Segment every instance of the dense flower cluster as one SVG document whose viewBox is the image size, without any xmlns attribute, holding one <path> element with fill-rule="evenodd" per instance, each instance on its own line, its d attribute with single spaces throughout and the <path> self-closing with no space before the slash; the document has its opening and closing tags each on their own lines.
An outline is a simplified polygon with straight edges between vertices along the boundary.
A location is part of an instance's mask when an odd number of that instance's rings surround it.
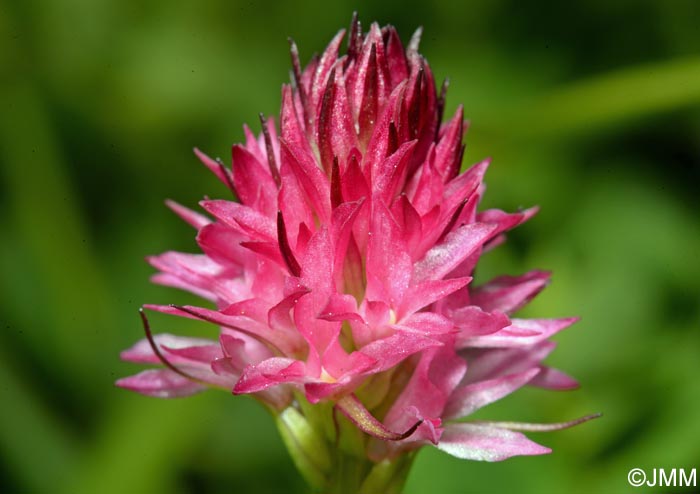
<svg viewBox="0 0 700 494">
<path fill-rule="evenodd" d="M 478 287 L 471 283 L 473 270 L 482 253 L 502 242 L 505 232 L 532 217 L 535 208 L 511 214 L 498 210 L 477 211 L 488 159 L 461 173 L 465 127 L 461 106 L 450 120 L 442 122 L 446 84 L 439 93 L 429 66 L 418 52 L 419 31 L 404 48 L 394 28 L 373 24 L 364 36 L 356 19 L 348 35 L 347 53 L 340 55 L 343 30 L 302 70 L 296 46 L 292 42 L 293 83 L 283 87 L 279 128 L 273 118 L 263 118 L 259 136 L 246 127 L 246 143 L 233 145 L 231 169 L 195 150 L 202 162 L 233 191 L 239 202 L 206 199 L 200 203 L 209 218 L 170 201 L 169 206 L 195 229 L 203 255 L 168 252 L 148 260 L 159 271 L 153 281 L 187 290 L 213 302 L 214 308 L 187 306 L 145 306 L 150 310 L 212 322 L 222 328 L 218 342 L 160 334 L 143 340 L 121 355 L 126 361 L 167 365 L 118 381 L 118 385 L 149 395 L 163 397 L 185 396 L 213 385 L 254 396 L 280 417 L 293 410 L 296 417 L 312 423 L 313 408 L 330 409 L 337 428 L 340 410 L 362 434 L 365 456 L 376 463 L 430 443 L 457 457 L 488 461 L 550 452 L 516 431 L 538 428 L 530 424 L 459 422 L 461 418 L 527 384 L 554 389 L 575 388 L 573 379 L 541 363 L 556 345 L 547 338 L 573 323 L 575 319 L 520 319 L 510 316 L 547 285 L 549 274 L 538 270 L 519 276 L 502 276 Z"/>
</svg>

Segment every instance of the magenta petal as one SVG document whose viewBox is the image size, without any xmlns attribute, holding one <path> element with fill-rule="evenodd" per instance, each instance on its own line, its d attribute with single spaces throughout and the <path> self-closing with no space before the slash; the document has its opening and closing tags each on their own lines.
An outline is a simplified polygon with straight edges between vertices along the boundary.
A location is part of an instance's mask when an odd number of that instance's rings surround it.
<svg viewBox="0 0 700 494">
<path fill-rule="evenodd" d="M 550 273 L 541 271 L 533 271 L 524 275 L 516 277 L 502 276 L 476 288 L 472 294 L 473 303 L 488 311 L 497 310 L 506 313 L 511 313 L 519 309 L 536 295 L 549 283 Z"/>
<path fill-rule="evenodd" d="M 418 247 L 424 238 L 422 219 L 411 203 L 406 194 L 401 194 L 393 203 L 391 209 L 393 216 L 398 224 L 404 235 L 404 240 L 411 257 L 414 262 L 425 253 L 419 251 Z"/>
<path fill-rule="evenodd" d="M 232 182 L 232 178 L 229 170 L 225 168 L 223 164 L 219 160 L 214 160 L 198 149 L 194 147 L 194 152 L 203 164 L 223 183 L 228 187 L 233 190 Z"/>
<path fill-rule="evenodd" d="M 447 311 L 446 315 L 452 319 L 460 331 L 458 347 L 466 346 L 465 339 L 468 343 L 470 337 L 492 334 L 510 325 L 511 321 L 506 315 L 500 312 L 486 312 L 474 304 L 451 311 Z"/>
<path fill-rule="evenodd" d="M 526 371 L 490 380 L 482 381 L 457 388 L 451 395 L 444 411 L 443 417 L 448 420 L 461 418 L 469 415 L 475 411 L 509 394 L 518 389 L 533 379 L 540 372 L 539 368 L 533 368 Z"/>
<path fill-rule="evenodd" d="M 444 280 L 427 280 L 409 288 L 403 300 L 397 313 L 397 317 L 400 318 L 413 313 L 437 301 L 446 297 L 452 293 L 465 287 L 471 281 L 471 277 L 464 277 Z"/>
<path fill-rule="evenodd" d="M 442 177 L 449 178 L 452 170 L 459 169 L 461 155 L 460 151 L 464 132 L 464 121 L 463 106 L 459 105 L 452 120 L 446 126 L 436 149 L 436 161 L 440 166 L 438 171 Z"/>
<path fill-rule="evenodd" d="M 226 282 L 232 277 L 241 272 L 245 264 L 250 261 L 250 254 L 240 245 L 246 237 L 241 233 L 231 228 L 224 224 L 218 222 L 206 225 L 199 230 L 197 237 L 197 242 L 204 253 L 212 260 L 221 266 L 220 270 L 228 270 Z"/>
<path fill-rule="evenodd" d="M 120 379 L 116 383 L 117 386 L 149 396 L 161 398 L 172 398 L 188 396 L 200 392 L 207 387 L 182 376 L 168 369 L 152 369 L 143 371 L 136 375 Z"/>
<path fill-rule="evenodd" d="M 501 428 L 465 423 L 457 423 L 446 426 L 437 447 L 448 454 L 463 459 L 494 462 L 504 460 L 513 456 L 546 454 L 551 453 L 550 449 L 533 442 L 520 433 Z"/>
<path fill-rule="evenodd" d="M 321 311 L 318 317 L 321 319 L 329 321 L 340 321 L 351 320 L 359 322 L 364 322 L 364 320 L 358 312 L 357 303 L 356 299 L 352 295 L 342 294 L 333 294 L 329 299 L 327 304 Z"/>
<path fill-rule="evenodd" d="M 577 381 L 560 370 L 545 366 L 541 366 L 541 372 L 534 377 L 528 384 L 532 386 L 555 390 L 570 390 L 578 388 L 579 384 Z"/>
<path fill-rule="evenodd" d="M 386 30 L 386 47 L 385 47 L 388 70 L 391 80 L 391 85 L 394 86 L 408 77 L 408 67 L 404 49 L 397 32 L 392 26 L 388 26 Z"/>
<path fill-rule="evenodd" d="M 389 337 L 377 340 L 363 347 L 359 352 L 377 361 L 377 366 L 371 370 L 374 373 L 381 372 L 394 366 L 408 357 L 422 350 L 429 348 L 444 345 L 439 341 L 425 336 L 417 332 L 402 331 L 398 331 Z"/>
<path fill-rule="evenodd" d="M 397 192 L 403 184 L 407 176 L 409 162 L 417 142 L 414 140 L 403 144 L 392 154 L 384 160 L 372 171 L 373 175 L 373 193 L 387 203 L 391 203 Z"/>
<path fill-rule="evenodd" d="M 205 200 L 200 203 L 203 208 L 219 220 L 246 235 L 253 241 L 276 241 L 276 224 L 272 219 L 249 207 L 228 201 L 222 200 Z"/>
<path fill-rule="evenodd" d="M 385 418 L 385 423 L 393 428 L 400 428 L 405 426 L 410 418 L 405 416 L 405 411 L 412 406 L 417 408 L 422 417 L 440 417 L 450 395 L 458 385 L 464 374 L 467 365 L 465 361 L 457 355 L 448 344 L 423 351 L 417 366 L 412 375 L 410 380 L 392 406 Z"/>
<path fill-rule="evenodd" d="M 266 165 L 264 165 L 246 149 L 239 145 L 234 145 L 232 149 L 233 171 L 233 181 L 240 200 L 243 204 L 257 208 L 261 212 L 269 216 L 273 215 L 277 210 L 277 197 L 278 189 Z"/>
<path fill-rule="evenodd" d="M 363 155 L 363 169 L 369 172 L 367 174 L 372 182 L 377 169 L 389 153 L 394 152 L 390 148 L 392 128 L 395 124 L 396 115 L 400 112 L 401 101 L 406 89 L 406 82 L 402 82 L 393 89 L 379 118 L 376 123 L 366 151 Z"/>
<path fill-rule="evenodd" d="M 273 261 L 282 267 L 286 267 L 286 263 L 281 254 L 279 244 L 271 242 L 241 242 L 240 245 L 245 248 L 261 256 Z"/>
<path fill-rule="evenodd" d="M 345 35 L 345 30 L 340 30 L 329 44 L 320 59 L 313 75 L 309 91 L 311 98 L 310 107 L 314 109 L 318 108 L 323 91 L 327 83 L 328 76 L 336 62 L 340 45 Z"/>
<path fill-rule="evenodd" d="M 345 82 L 342 71 L 334 70 L 329 78 L 322 99 L 318 121 L 318 142 L 322 165 L 328 173 L 335 157 L 341 162 L 345 162 L 350 150 L 358 146 L 354 125 L 345 87 Z"/>
<path fill-rule="evenodd" d="M 443 243 L 437 245 L 429 250 L 421 261 L 414 265 L 413 281 L 418 282 L 428 279 L 441 279 L 456 267 L 464 260 L 478 249 L 490 236 L 496 227 L 492 225 L 480 223 L 465 225 L 447 235 Z"/>
<path fill-rule="evenodd" d="M 539 342 L 568 327 L 577 321 L 579 318 L 564 318 L 562 319 L 512 319 L 512 325 L 508 326 L 497 332 L 488 335 L 469 338 L 466 341 L 470 347 L 508 347 L 532 345 Z"/>
<path fill-rule="evenodd" d="M 211 350 L 218 350 L 218 345 L 210 340 L 199 338 L 194 338 L 177 336 L 165 333 L 154 335 L 154 340 L 159 347 L 167 347 L 175 355 L 179 349 L 197 348 L 204 349 L 208 352 Z M 137 363 L 145 363 L 160 364 L 161 362 L 153 352 L 150 342 L 144 338 L 131 347 L 120 354 L 120 358 L 125 361 Z M 190 360 L 186 354 L 180 355 L 181 358 Z M 174 359 L 174 363 L 178 362 Z"/>
<path fill-rule="evenodd" d="M 211 220 L 204 216 L 171 200 L 165 200 L 165 204 L 181 218 L 196 229 L 199 229 L 206 225 L 211 223 Z"/>
<path fill-rule="evenodd" d="M 287 358 L 273 357 L 257 364 L 249 366 L 245 368 L 243 374 L 233 389 L 234 394 L 246 394 L 258 392 L 281 383 L 299 383 L 304 381 L 305 370 L 303 362 Z"/>
<path fill-rule="evenodd" d="M 384 205 L 375 203 L 372 213 L 371 226 L 371 235 L 368 240 L 366 268 L 367 278 L 367 284 L 366 297 L 371 300 L 385 300 L 390 306 L 397 307 L 410 283 L 411 258 L 401 237 L 401 233 L 389 210 Z"/>
<path fill-rule="evenodd" d="M 300 339 L 299 335 L 286 331 L 275 331 L 258 321 L 239 315 L 230 316 L 214 310 L 191 306 L 170 306 L 146 305 L 145 308 L 168 314 L 181 316 L 213 323 L 240 333 L 251 336 L 281 354 L 293 355 L 300 345 Z"/>
<path fill-rule="evenodd" d="M 456 332 L 454 324 L 451 320 L 439 314 L 432 312 L 417 312 L 403 319 L 391 327 L 406 331 L 415 332 L 427 336 L 442 335 Z"/>
<path fill-rule="evenodd" d="M 306 200 L 318 216 L 326 224 L 330 217 L 331 208 L 330 201 L 330 183 L 328 178 L 318 166 L 313 158 L 303 153 L 298 149 L 291 146 L 286 141 L 281 140 L 281 158 L 283 166 L 291 170 L 298 182 L 305 195 Z"/>
<path fill-rule="evenodd" d="M 167 252 L 160 255 L 147 258 L 148 262 L 162 272 L 153 276 L 152 280 L 157 283 L 182 289 L 196 294 L 210 300 L 215 301 L 220 298 L 226 298 L 235 293 L 235 282 L 227 283 L 225 280 L 235 277 L 240 271 L 238 267 L 231 265 L 223 265 L 204 255 L 185 254 L 176 252 Z M 204 230 L 214 225 L 207 225 Z"/>
<path fill-rule="evenodd" d="M 541 364 L 542 360 L 554 350 L 556 343 L 545 340 L 535 345 L 523 347 L 472 349 L 460 352 L 469 363 L 469 369 L 461 384 L 466 384 L 522 372 Z"/>
<path fill-rule="evenodd" d="M 301 286 L 299 286 L 273 307 L 269 309 L 267 317 L 268 319 L 268 325 L 274 330 L 284 330 L 293 331 L 295 328 L 290 312 L 300 298 L 309 292 L 308 288 Z"/>
<path fill-rule="evenodd" d="M 211 345 L 193 346 L 182 348 L 173 348 L 166 345 L 162 345 L 162 348 L 165 352 L 167 358 L 170 362 L 170 356 L 175 356 L 197 363 L 208 365 L 216 359 L 222 357 L 222 352 L 219 344 Z"/>
</svg>

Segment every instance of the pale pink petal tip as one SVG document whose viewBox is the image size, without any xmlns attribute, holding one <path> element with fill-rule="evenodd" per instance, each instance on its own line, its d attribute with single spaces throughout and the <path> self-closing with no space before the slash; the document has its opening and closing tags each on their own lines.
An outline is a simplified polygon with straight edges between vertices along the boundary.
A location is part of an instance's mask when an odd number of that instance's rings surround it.
<svg viewBox="0 0 700 494">
<path fill-rule="evenodd" d="M 530 455 L 538 455 L 551 453 L 551 449 L 535 443 L 522 434 L 508 429 L 479 424 L 459 423 L 447 426 L 437 446 L 440 450 L 459 458 L 472 460 L 493 462 L 504 460 L 513 456 Z"/>
<path fill-rule="evenodd" d="M 143 371 L 136 375 L 120 379 L 115 384 L 119 387 L 140 393 L 147 396 L 162 398 L 174 398 L 188 396 L 204 390 L 206 386 L 195 382 L 176 373 L 168 369 L 151 369 Z"/>
</svg>

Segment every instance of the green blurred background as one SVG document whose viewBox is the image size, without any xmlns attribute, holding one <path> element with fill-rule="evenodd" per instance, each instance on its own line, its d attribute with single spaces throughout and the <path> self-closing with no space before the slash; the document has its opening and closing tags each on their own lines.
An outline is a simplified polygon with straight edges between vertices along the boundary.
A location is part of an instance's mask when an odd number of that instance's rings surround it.
<svg viewBox="0 0 700 494">
<path fill-rule="evenodd" d="M 244 121 L 257 128 L 257 113 L 276 114 L 289 67 L 286 36 L 295 37 L 305 61 L 359 10 L 362 20 L 396 24 L 404 42 L 419 24 L 425 27 L 422 49 L 439 80 L 449 75 L 448 109 L 463 101 L 470 126 L 466 164 L 493 156 L 485 204 L 510 210 L 539 203 L 542 213 L 510 236 L 510 242 L 484 257 L 479 278 L 540 268 L 554 270 L 554 282 L 524 313 L 541 317 L 582 315 L 582 321 L 556 338 L 561 345 L 548 361 L 579 378 L 583 388 L 566 394 L 527 389 L 483 410 L 479 417 L 528 421 L 558 421 L 600 411 L 605 418 L 570 430 L 531 437 L 553 448 L 555 454 L 491 464 L 463 462 L 426 447 L 420 454 L 407 486 L 407 493 L 546 493 L 691 492 L 680 488 L 630 488 L 626 479 L 630 468 L 700 468 L 700 226 L 698 202 L 700 150 L 700 3 L 693 1 L 522 2 L 518 0 L 455 2 L 189 2 L 94 0 L 0 2 L 0 196 L 0 491 L 11 493 L 166 493 L 303 492 L 304 488 L 284 450 L 270 417 L 252 400 L 212 391 L 186 400 L 163 401 L 141 397 L 113 387 L 114 380 L 138 369 L 119 361 L 118 352 L 143 336 L 136 309 L 143 303 L 195 302 L 196 298 L 149 284 L 145 255 L 172 249 L 195 251 L 194 233 L 162 205 L 167 196 L 193 207 L 202 196 L 226 197 L 226 190 L 193 158 L 193 146 L 227 159 L 230 145 L 241 140 Z M 216 329 L 154 315 L 155 330 L 214 336 Z"/>
</svg>

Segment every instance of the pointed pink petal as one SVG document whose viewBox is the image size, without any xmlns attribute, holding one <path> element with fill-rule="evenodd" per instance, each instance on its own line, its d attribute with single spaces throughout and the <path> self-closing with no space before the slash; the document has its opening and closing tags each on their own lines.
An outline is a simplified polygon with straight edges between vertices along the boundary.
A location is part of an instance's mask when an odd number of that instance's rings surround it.
<svg viewBox="0 0 700 494">
<path fill-rule="evenodd" d="M 501 461 L 513 456 L 549 454 L 551 450 L 532 441 L 520 433 L 495 427 L 465 423 L 447 425 L 437 447 L 443 451 L 458 458 L 481 461 Z"/>
<path fill-rule="evenodd" d="M 378 364 L 372 369 L 372 373 L 382 372 L 395 366 L 412 355 L 428 348 L 444 345 L 440 341 L 428 337 L 417 332 L 403 331 L 396 331 L 394 334 L 386 338 L 376 340 L 364 346 L 359 352 L 375 360 Z"/>
<path fill-rule="evenodd" d="M 397 318 L 400 319 L 430 305 L 435 302 L 446 297 L 452 293 L 465 287 L 471 280 L 470 276 L 465 278 L 453 278 L 445 280 L 430 280 L 424 281 L 415 286 L 411 286 L 404 297 L 397 313 Z"/>
<path fill-rule="evenodd" d="M 233 389 L 234 394 L 245 394 L 254 393 L 282 383 L 297 383 L 302 382 L 305 374 L 305 367 L 303 362 L 287 358 L 273 357 L 257 364 L 249 366 L 245 368 L 243 374 Z"/>
<path fill-rule="evenodd" d="M 502 233 L 512 229 L 530 219 L 538 212 L 539 208 L 537 207 L 533 207 L 520 212 L 509 214 L 497 209 L 487 210 L 482 212 L 477 215 L 477 221 L 496 224 L 497 228 L 493 235 L 496 237 Z"/>
<path fill-rule="evenodd" d="M 241 266 L 250 258 L 250 254 L 240 247 L 241 242 L 246 238 L 243 234 L 222 223 L 210 223 L 199 230 L 197 237 L 197 242 L 204 253 L 215 262 L 224 266 L 232 265 Z"/>
<path fill-rule="evenodd" d="M 423 417 L 440 417 L 449 397 L 462 379 L 467 365 L 463 359 L 457 355 L 449 344 L 425 350 L 421 354 L 419 363 L 413 373 L 409 382 L 392 406 L 385 419 L 385 423 L 394 428 L 402 427 L 406 424 L 405 410 L 412 406 L 416 407 Z"/>
<path fill-rule="evenodd" d="M 376 359 L 361 352 L 356 352 L 349 353 L 342 347 L 337 339 L 326 349 L 322 357 L 322 364 L 325 371 L 332 377 L 339 381 L 346 381 L 354 377 L 362 374 L 369 369 L 374 367 L 377 362 Z"/>
<path fill-rule="evenodd" d="M 232 149 L 233 171 L 233 182 L 241 203 L 254 208 L 268 216 L 275 214 L 277 210 L 277 199 L 278 189 L 269 171 L 268 166 L 261 163 L 250 152 L 240 145 L 234 145 Z"/>
<path fill-rule="evenodd" d="M 561 319 L 511 319 L 512 325 L 508 326 L 497 332 L 487 335 L 464 339 L 464 344 L 473 347 L 508 347 L 532 345 L 539 342 L 568 327 L 577 321 L 579 318 L 565 318 Z"/>
<path fill-rule="evenodd" d="M 302 232 L 309 232 L 308 225 L 314 225 L 314 216 L 313 212 L 307 203 L 303 192 L 298 182 L 289 168 L 285 166 L 281 172 L 282 185 L 279 194 L 279 205 L 284 221 L 287 232 L 289 244 L 295 252 L 302 253 L 305 249 L 305 244 L 309 237 L 302 236 Z"/>
<path fill-rule="evenodd" d="M 532 379 L 528 384 L 532 386 L 555 390 L 569 390 L 578 388 L 579 384 L 577 381 L 560 370 L 545 366 L 541 366 L 541 372 Z"/>
<path fill-rule="evenodd" d="M 346 202 L 340 205 L 333 211 L 331 221 L 331 235 L 334 251 L 334 268 L 336 276 L 336 285 L 342 287 L 344 281 L 344 266 L 349 261 L 347 253 L 355 221 L 357 219 L 365 201 L 364 198 L 354 202 Z M 358 268 L 361 268 L 361 264 Z"/>
<path fill-rule="evenodd" d="M 497 310 L 508 314 L 518 310 L 534 297 L 550 282 L 550 272 L 533 271 L 524 275 L 515 277 L 507 276 L 502 276 L 476 288 L 472 293 L 473 303 L 490 312 Z"/>
<path fill-rule="evenodd" d="M 436 208 L 436 212 L 443 201 L 444 182 L 436 167 L 435 147 L 434 143 L 431 143 L 427 156 L 423 164 L 413 177 L 405 189 L 415 209 L 424 217 L 431 209 Z"/>
<path fill-rule="evenodd" d="M 557 344 L 551 341 L 544 340 L 534 345 L 527 347 L 495 348 L 491 349 L 471 349 L 459 352 L 469 364 L 469 368 L 463 380 L 462 385 L 525 371 L 530 368 L 540 365 L 543 359 L 553 351 Z"/>
<path fill-rule="evenodd" d="M 419 251 L 418 247 L 422 242 L 424 236 L 422 220 L 419 214 L 411 204 L 406 194 L 402 193 L 394 202 L 391 209 L 393 216 L 398 224 L 400 229 L 403 233 L 407 248 L 411 258 L 414 262 L 424 255 L 425 251 Z"/>
<path fill-rule="evenodd" d="M 351 149 L 358 147 L 357 136 L 345 88 L 345 81 L 341 70 L 335 70 L 330 75 L 334 78 L 329 78 L 322 97 L 317 124 L 317 140 L 323 168 L 329 174 L 334 158 L 344 163 Z"/>
<path fill-rule="evenodd" d="M 204 216 L 172 200 L 166 200 L 165 203 L 170 209 L 186 222 L 195 228 L 199 229 L 206 225 L 211 223 L 211 220 Z"/>
<path fill-rule="evenodd" d="M 408 68 L 403 46 L 397 32 L 393 27 L 388 27 L 387 32 L 386 55 L 389 72 L 391 80 L 391 86 L 394 87 L 408 77 Z"/>
<path fill-rule="evenodd" d="M 256 210 L 240 204 L 224 200 L 206 200 L 199 203 L 208 212 L 224 223 L 237 230 L 249 236 L 250 240 L 257 241 L 276 241 L 276 226 L 273 219 L 262 214 Z"/>
<path fill-rule="evenodd" d="M 184 359 L 209 366 L 214 360 L 223 356 L 221 348 L 217 343 L 213 345 L 199 346 L 193 346 L 182 348 L 172 348 L 164 344 L 162 348 L 168 361 L 172 362 L 171 356 L 175 356 Z"/>
<path fill-rule="evenodd" d="M 241 246 L 261 256 L 274 262 L 282 268 L 286 268 L 286 264 L 280 252 L 280 248 L 278 243 L 268 242 L 240 242 Z"/>
<path fill-rule="evenodd" d="M 156 256 L 147 257 L 148 262 L 154 267 L 163 272 L 155 275 L 152 279 L 154 282 L 187 290 L 210 300 L 215 301 L 220 298 L 225 299 L 235 293 L 235 279 L 240 273 L 239 267 L 221 265 L 205 255 L 186 254 L 172 251 Z M 208 229 L 211 225 L 204 228 Z"/>
<path fill-rule="evenodd" d="M 494 225 L 478 223 L 462 226 L 446 236 L 444 242 L 435 246 L 429 250 L 421 261 L 417 262 L 414 266 L 413 279 L 414 283 L 430 279 L 441 279 L 449 273 L 463 261 L 483 245 L 495 229 Z"/>
<path fill-rule="evenodd" d="M 464 127 L 463 123 L 464 121 L 463 106 L 459 104 L 454 116 L 444 129 L 442 136 L 436 148 L 436 162 L 439 174 L 445 179 L 449 178 L 456 165 L 457 170 L 459 170 L 459 163 L 456 164 L 461 154 L 461 149 Z"/>
<path fill-rule="evenodd" d="M 306 198 L 306 200 L 321 220 L 325 223 L 329 222 L 331 209 L 330 200 L 330 183 L 327 177 L 312 157 L 307 155 L 291 145 L 284 140 L 280 140 L 282 169 L 287 168 L 291 170 Z"/>
<path fill-rule="evenodd" d="M 143 371 L 136 375 L 120 379 L 116 383 L 117 386 L 123 388 L 148 396 L 162 398 L 172 398 L 188 396 L 204 390 L 207 387 L 184 377 L 168 369 L 151 369 Z"/>
<path fill-rule="evenodd" d="M 309 90 L 310 97 L 310 108 L 315 111 L 319 107 L 321 98 L 327 82 L 328 77 L 338 57 L 339 49 L 345 34 L 345 30 L 340 30 L 331 41 L 322 55 L 319 61 L 313 76 Z"/>
<path fill-rule="evenodd" d="M 495 333 L 511 324 L 510 319 L 504 314 L 500 312 L 485 312 L 479 307 L 473 305 L 469 305 L 456 310 L 451 310 L 446 312 L 446 316 L 453 320 L 460 331 L 458 347 L 462 347 L 467 345 L 471 337 L 491 334 Z"/>
<path fill-rule="evenodd" d="M 158 273 L 150 277 L 150 281 L 155 284 L 180 289 L 194 294 L 204 299 L 214 302 L 219 298 L 211 292 L 211 291 L 192 284 L 185 281 L 180 277 L 167 273 Z"/>
<path fill-rule="evenodd" d="M 311 375 L 321 371 L 315 367 L 320 364 L 320 357 L 325 353 L 326 349 L 336 341 L 340 333 L 341 323 L 322 320 L 317 317 L 327 304 L 330 297 L 335 291 L 333 275 L 333 250 L 329 230 L 325 227 L 316 232 L 310 240 L 302 262 L 302 272 L 301 281 L 311 291 L 299 299 L 295 306 L 293 316 L 295 325 L 299 334 L 303 335 L 309 346 L 310 352 L 307 361 L 307 366 Z"/>
<path fill-rule="evenodd" d="M 395 195 L 400 192 L 407 175 L 409 162 L 417 142 L 413 140 L 403 144 L 392 154 L 385 159 L 379 162 L 373 171 L 373 193 L 379 197 L 388 204 L 393 200 Z"/>
<path fill-rule="evenodd" d="M 405 292 L 409 285 L 411 273 L 411 259 L 408 254 L 398 226 L 386 206 L 380 202 L 374 202 L 371 220 L 371 226 L 366 259 L 366 268 L 367 278 L 366 297 L 370 300 L 384 300 L 391 306 L 396 307 L 403 298 Z"/>
<path fill-rule="evenodd" d="M 281 330 L 293 331 L 296 329 L 290 314 L 291 309 L 295 307 L 296 304 L 301 297 L 309 292 L 308 288 L 301 286 L 289 294 L 282 300 L 268 311 L 268 325 L 274 330 L 282 331 Z"/>
<path fill-rule="evenodd" d="M 363 155 L 362 167 L 365 171 L 369 181 L 374 182 L 376 171 L 389 152 L 394 150 L 389 148 L 391 137 L 391 128 L 401 105 L 401 101 L 406 87 L 405 83 L 400 83 L 392 92 L 388 99 L 383 111 L 378 119 L 368 145 L 366 151 Z"/>
<path fill-rule="evenodd" d="M 404 318 L 398 323 L 392 326 L 403 331 L 412 331 L 427 336 L 432 336 L 450 333 L 455 333 L 455 328 L 454 323 L 449 319 L 443 316 L 433 312 L 418 312 Z"/>
<path fill-rule="evenodd" d="M 194 153 L 207 168 L 223 183 L 235 193 L 232 186 L 232 178 L 228 169 L 224 167 L 220 161 L 215 161 L 197 148 L 194 148 Z"/>
<path fill-rule="evenodd" d="M 367 97 L 370 93 L 376 99 L 377 111 L 381 111 L 381 104 L 390 90 L 387 86 L 386 76 L 383 69 L 385 65 L 383 41 L 379 27 L 374 22 L 364 39 L 357 61 L 348 77 L 347 87 L 353 109 L 354 118 L 362 125 L 361 119 L 363 110 L 367 105 Z"/>
<path fill-rule="evenodd" d="M 218 375 L 227 375 L 234 376 L 238 379 L 244 368 L 250 361 L 248 360 L 257 361 L 271 357 L 268 353 L 260 354 L 260 352 L 252 352 L 250 356 L 246 351 L 246 343 L 243 339 L 234 337 L 227 334 L 220 334 L 220 343 L 224 356 L 211 362 L 211 367 L 213 372 Z"/>
<path fill-rule="evenodd" d="M 170 359 L 172 363 L 176 364 L 194 359 L 189 358 L 193 354 L 178 354 L 176 350 L 181 349 L 204 349 L 207 353 L 216 352 L 221 353 L 219 346 L 216 343 L 206 339 L 177 336 L 165 333 L 161 333 L 154 336 L 154 340 L 159 347 L 167 347 L 172 355 L 178 355 L 181 359 L 176 358 Z M 121 352 L 120 358 L 125 361 L 137 363 L 160 364 L 160 360 L 153 352 L 150 342 L 144 338 L 139 341 L 130 348 Z"/>
<path fill-rule="evenodd" d="M 506 396 L 532 380 L 539 372 L 539 368 L 533 368 L 523 372 L 485 381 L 474 383 L 458 388 L 451 394 L 443 414 L 443 418 L 447 420 L 462 418 L 485 406 Z"/>
<path fill-rule="evenodd" d="M 344 294 L 333 294 L 329 299 L 327 305 L 323 308 L 318 317 L 321 319 L 329 321 L 338 321 L 353 320 L 359 322 L 364 322 L 364 320 L 358 312 L 357 303 L 356 299 L 352 295 Z"/>
<path fill-rule="evenodd" d="M 145 308 L 163 313 L 205 321 L 248 335 L 256 339 L 279 354 L 292 355 L 299 349 L 302 344 L 298 334 L 288 331 L 271 330 L 267 325 L 243 316 L 229 316 L 213 310 L 191 306 L 176 306 L 144 305 Z"/>
</svg>

